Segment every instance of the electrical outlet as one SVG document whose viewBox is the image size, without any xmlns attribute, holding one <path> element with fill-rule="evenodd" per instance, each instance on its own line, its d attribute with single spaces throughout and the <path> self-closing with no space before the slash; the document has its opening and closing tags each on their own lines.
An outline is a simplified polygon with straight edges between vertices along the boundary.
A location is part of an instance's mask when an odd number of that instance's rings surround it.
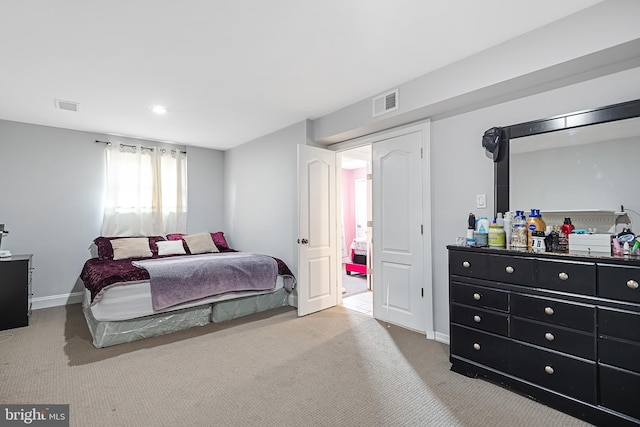
<svg viewBox="0 0 640 427">
<path fill-rule="evenodd" d="M 486 194 L 477 194 L 476 199 L 477 197 L 477 208 L 480 209 L 485 209 L 486 207 Z"/>
</svg>

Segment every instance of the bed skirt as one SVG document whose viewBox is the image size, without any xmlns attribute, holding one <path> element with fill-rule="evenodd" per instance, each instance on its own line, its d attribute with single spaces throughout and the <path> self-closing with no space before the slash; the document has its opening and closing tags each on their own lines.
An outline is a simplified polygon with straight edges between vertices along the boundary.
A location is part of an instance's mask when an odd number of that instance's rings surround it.
<svg viewBox="0 0 640 427">
<path fill-rule="evenodd" d="M 203 326 L 211 322 L 222 322 L 279 307 L 288 306 L 288 293 L 283 287 L 274 292 L 229 300 L 152 315 L 128 320 L 112 321 L 99 321 L 94 318 L 86 301 L 83 305 L 84 315 L 93 340 L 93 345 L 97 348 L 102 348 L 187 329 L 197 326 Z"/>
</svg>

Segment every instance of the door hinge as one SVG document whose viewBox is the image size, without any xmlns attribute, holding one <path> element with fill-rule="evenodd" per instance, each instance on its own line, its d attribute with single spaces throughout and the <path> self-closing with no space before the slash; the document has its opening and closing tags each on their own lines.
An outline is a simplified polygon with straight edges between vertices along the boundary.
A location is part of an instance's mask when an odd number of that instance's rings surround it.
<svg viewBox="0 0 640 427">
<path fill-rule="evenodd" d="M 420 158 L 423 159 L 423 148 L 421 148 L 420 151 Z"/>
<path fill-rule="evenodd" d="M 373 226 L 373 222 L 371 221 L 367 221 L 367 227 L 370 228 Z"/>
<path fill-rule="evenodd" d="M 421 235 L 425 234 L 423 233 L 424 229 L 423 231 L 423 226 L 421 223 L 420 230 Z"/>
<path fill-rule="evenodd" d="M 368 180 L 372 180 L 372 174 L 367 174 L 366 179 Z"/>
<path fill-rule="evenodd" d="M 373 273 L 373 268 L 367 268 L 367 270 L 366 270 L 368 275 L 372 275 Z"/>
<path fill-rule="evenodd" d="M 421 288 L 421 297 L 424 297 L 424 288 Z"/>
</svg>

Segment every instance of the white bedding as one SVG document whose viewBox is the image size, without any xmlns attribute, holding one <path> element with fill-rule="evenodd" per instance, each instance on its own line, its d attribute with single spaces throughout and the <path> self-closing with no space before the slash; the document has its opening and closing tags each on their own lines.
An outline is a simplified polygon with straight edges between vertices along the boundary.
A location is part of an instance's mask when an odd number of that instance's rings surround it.
<svg viewBox="0 0 640 427">
<path fill-rule="evenodd" d="M 172 307 L 159 311 L 154 311 L 152 306 L 149 280 L 129 283 L 125 285 L 113 285 L 104 291 L 100 300 L 91 306 L 91 292 L 85 289 L 84 307 L 89 307 L 94 318 L 99 321 L 116 321 L 132 319 L 170 311 L 244 297 L 269 293 L 274 291 L 258 291 L 238 292 L 223 294 Z M 283 277 L 278 275 L 274 292 L 284 287 Z"/>
</svg>

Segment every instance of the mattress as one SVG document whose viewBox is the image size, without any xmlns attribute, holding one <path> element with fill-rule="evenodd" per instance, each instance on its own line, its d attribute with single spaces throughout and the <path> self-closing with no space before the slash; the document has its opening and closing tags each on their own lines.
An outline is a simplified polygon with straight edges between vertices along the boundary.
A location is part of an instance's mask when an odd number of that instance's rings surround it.
<svg viewBox="0 0 640 427">
<path fill-rule="evenodd" d="M 175 306 L 159 311 L 155 311 L 152 306 L 149 280 L 111 285 L 108 289 L 104 290 L 100 300 L 91 306 L 91 293 L 86 288 L 83 305 L 90 311 L 93 318 L 98 321 L 122 321 L 166 312 L 175 311 L 198 306 L 245 297 L 272 293 L 284 287 L 283 276 L 277 276 L 275 290 L 262 291 L 235 292 L 214 296 Z"/>
</svg>

